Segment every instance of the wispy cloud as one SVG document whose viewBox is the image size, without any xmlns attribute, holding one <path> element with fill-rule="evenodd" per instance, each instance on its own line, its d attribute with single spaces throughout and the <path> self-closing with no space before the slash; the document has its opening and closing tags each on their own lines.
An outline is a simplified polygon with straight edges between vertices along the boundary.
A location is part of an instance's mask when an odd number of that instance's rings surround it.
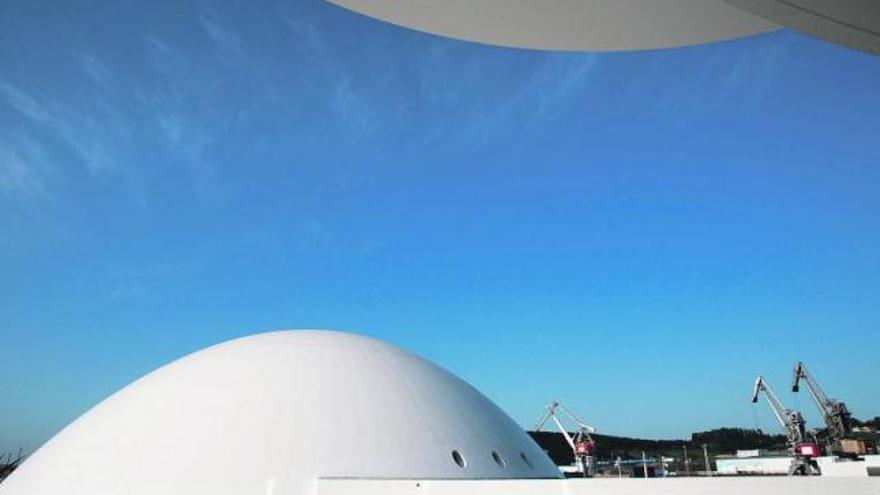
<svg viewBox="0 0 880 495">
<path fill-rule="evenodd" d="M 218 136 L 225 123 L 210 117 L 216 95 L 208 86 L 210 81 L 203 69 L 184 51 L 156 37 L 150 36 L 145 38 L 151 67 L 160 78 L 161 83 L 141 88 L 137 96 L 141 105 L 151 109 L 150 118 L 157 132 L 159 148 L 174 162 L 186 166 L 194 191 L 200 199 L 214 203 L 223 201 L 228 194 L 217 180 L 218 174 L 213 162 L 208 156 L 218 141 Z"/>
<path fill-rule="evenodd" d="M 38 197 L 44 198 L 49 196 L 41 171 L 40 160 L 40 149 L 31 143 L 19 140 L 13 141 L 5 138 L 0 140 L 0 195 L 15 200 L 27 200 Z"/>
<path fill-rule="evenodd" d="M 38 124 L 43 125 L 50 125 L 52 122 L 52 115 L 39 103 L 30 95 L 3 81 L 0 81 L 0 97 L 2 97 L 5 103 L 25 117 Z"/>
<path fill-rule="evenodd" d="M 114 86 L 114 78 L 112 73 L 108 66 L 95 56 L 86 54 L 76 54 L 74 57 L 78 66 L 93 82 L 102 88 L 106 89 Z"/>
<path fill-rule="evenodd" d="M 428 137 L 432 141 L 456 138 L 482 141 L 498 134 L 517 133 L 550 125 L 579 108 L 577 103 L 585 99 L 601 61 L 601 55 L 573 54 L 531 54 L 516 62 L 516 67 L 502 64 L 484 55 L 474 56 L 463 62 L 454 46 L 437 45 L 430 47 L 422 73 L 420 96 L 423 104 L 438 108 L 448 117 L 456 120 L 455 125 L 444 126 Z M 508 82 L 503 74 L 513 74 L 514 84 Z M 463 108 L 461 112 L 448 109 Z"/>
<path fill-rule="evenodd" d="M 201 122 L 171 110 L 163 113 L 157 117 L 162 136 L 167 150 L 174 156 L 181 160 L 189 170 L 194 190 L 200 199 L 214 203 L 221 203 L 228 198 L 229 191 L 218 179 L 219 174 L 213 161 L 207 156 L 210 150 L 216 143 L 216 138 L 214 132 Z"/>
<path fill-rule="evenodd" d="M 356 139 L 369 132 L 376 119 L 377 111 L 361 93 L 353 87 L 348 77 L 344 77 L 335 84 L 330 104 L 330 108 L 349 132 L 351 138 Z"/>
<path fill-rule="evenodd" d="M 602 56 L 595 54 L 548 54 L 537 69 L 498 110 L 502 114 L 513 114 L 519 116 L 530 126 L 543 126 L 551 124 L 567 113 L 576 111 L 576 103 L 583 100 L 590 89 L 589 85 Z"/>
<path fill-rule="evenodd" d="M 111 267 L 100 274 L 102 281 L 100 285 L 107 289 L 106 298 L 113 300 L 121 300 L 138 298 L 155 291 L 155 287 L 161 287 L 182 278 L 188 277 L 203 270 L 205 264 L 200 261 L 192 259 L 163 259 L 140 264 L 119 265 Z"/>
<path fill-rule="evenodd" d="M 76 109 L 57 100 L 52 100 L 36 93 L 28 93 L 4 81 L 0 81 L 0 100 L 19 114 L 29 126 L 42 134 L 43 139 L 33 138 L 49 146 L 51 140 L 55 140 L 70 149 L 79 160 L 82 166 L 94 177 L 99 178 L 118 171 L 124 154 L 123 145 L 127 136 L 127 128 L 116 115 L 102 115 L 97 109 L 102 108 L 100 104 L 81 109 Z"/>
<path fill-rule="evenodd" d="M 281 19 L 290 29 L 296 38 L 303 51 L 309 52 L 316 55 L 326 53 L 328 47 L 317 28 L 312 24 L 296 17 L 285 15 Z"/>
<path fill-rule="evenodd" d="M 203 157 L 204 150 L 215 142 L 215 138 L 202 124 L 194 122 L 179 113 L 169 110 L 157 116 L 158 125 L 165 143 L 173 153 L 192 162 L 200 162 Z"/>
<path fill-rule="evenodd" d="M 0 79 L 0 109 L 6 106 L 9 119 L 6 134 L 0 141 L 0 190 L 4 196 L 25 200 L 52 197 L 51 185 L 59 182 L 47 180 L 53 172 L 58 177 L 57 170 L 65 164 L 82 167 L 92 179 L 103 180 L 125 172 L 123 166 L 129 151 L 131 138 L 128 125 L 105 98 L 106 91 L 96 91 L 95 96 L 86 98 L 78 106 L 68 98 L 50 97 L 36 89 L 25 90 Z M 100 78 L 104 84 L 112 84 L 110 77 L 94 60 L 86 62 L 82 63 L 88 64 L 94 76 Z"/>
<path fill-rule="evenodd" d="M 346 61 L 347 53 L 335 53 L 332 47 L 332 40 L 328 40 L 313 23 L 291 15 L 282 15 L 281 20 L 291 33 L 290 41 L 298 56 L 308 61 L 309 70 L 304 72 L 303 84 L 316 90 L 320 98 L 326 99 L 326 106 L 332 114 L 343 131 L 348 141 L 353 142 L 376 130 L 382 119 L 383 114 L 388 113 L 389 107 L 381 108 L 374 103 L 372 94 L 377 82 L 374 77 L 356 77 Z"/>
<path fill-rule="evenodd" d="M 763 107 L 765 98 L 778 94 L 774 85 L 781 80 L 780 75 L 784 70 L 791 51 L 799 38 L 791 33 L 781 31 L 762 35 L 753 40 L 744 40 L 736 50 L 727 49 L 722 45 L 711 45 L 682 49 L 689 51 L 694 58 L 688 65 L 680 65 L 682 70 L 687 71 L 688 77 L 670 75 L 669 61 L 675 54 L 671 52 L 658 53 L 650 65 L 646 64 L 649 69 L 643 77 L 627 81 L 630 92 L 643 95 L 654 87 L 653 98 L 640 104 L 641 111 L 662 115 L 665 120 L 687 126 L 709 113 L 722 113 L 728 115 L 759 110 Z M 622 98 L 619 107 L 627 108 L 627 100 Z M 675 60 L 680 64 L 682 59 L 679 55 Z"/>
<path fill-rule="evenodd" d="M 773 94 L 770 87 L 780 80 L 780 75 L 785 69 L 785 62 L 791 59 L 791 52 L 801 38 L 791 33 L 780 32 L 761 36 L 765 42 L 753 47 L 749 50 L 744 50 L 739 55 L 734 63 L 729 65 L 725 68 L 726 74 L 721 80 L 721 87 L 717 88 L 721 102 L 726 103 L 737 99 L 736 96 L 743 94 L 757 102 Z M 716 60 L 721 57 L 716 54 Z"/>
<path fill-rule="evenodd" d="M 242 49 L 240 37 L 237 32 L 227 27 L 222 23 L 215 10 L 206 3 L 202 2 L 199 7 L 196 17 L 198 24 L 213 42 L 217 49 L 218 57 L 224 62 L 231 65 L 236 65 L 244 59 L 244 53 Z"/>
</svg>

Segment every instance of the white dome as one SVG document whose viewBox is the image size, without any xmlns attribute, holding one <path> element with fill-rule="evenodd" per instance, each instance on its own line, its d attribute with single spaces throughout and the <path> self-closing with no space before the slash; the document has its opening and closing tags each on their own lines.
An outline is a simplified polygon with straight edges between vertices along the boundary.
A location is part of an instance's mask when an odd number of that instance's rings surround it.
<svg viewBox="0 0 880 495">
<path fill-rule="evenodd" d="M 97 405 L 46 443 L 0 486 L 0 495 L 211 494 L 311 494 L 316 480 L 321 477 L 450 479 L 557 478 L 560 474 L 551 461 L 519 426 L 477 390 L 442 368 L 396 347 L 363 336 L 327 331 L 279 331 L 237 339 L 196 352 L 146 375 Z M 453 458 L 453 450 L 461 454 L 463 468 Z"/>
</svg>

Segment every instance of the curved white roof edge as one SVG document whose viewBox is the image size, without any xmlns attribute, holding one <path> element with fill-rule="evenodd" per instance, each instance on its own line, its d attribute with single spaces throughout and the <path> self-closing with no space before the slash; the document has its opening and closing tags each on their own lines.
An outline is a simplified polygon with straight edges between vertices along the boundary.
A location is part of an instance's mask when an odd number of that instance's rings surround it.
<svg viewBox="0 0 880 495">
<path fill-rule="evenodd" d="M 777 29 L 778 25 L 716 0 L 326 0 L 332 3 L 362 14 L 408 28 L 463 40 L 511 47 L 548 50 L 611 51 L 667 48 L 730 39 L 762 33 Z"/>
<path fill-rule="evenodd" d="M 158 493 L 184 495 L 313 494 L 320 478 L 400 479 L 557 479 L 561 475 L 546 454 L 510 417 L 474 388 L 444 369 L 406 351 L 371 338 L 342 332 L 306 330 L 270 332 L 232 340 L 185 356 L 142 377 L 101 402 L 54 436 L 0 485 L 0 495 L 152 495 Z"/>
<path fill-rule="evenodd" d="M 872 0 L 516 0 L 326 0 L 332 3 L 365 15 L 404 27 L 463 40 L 510 47 L 547 50 L 603 51 L 669 48 L 730 39 L 762 33 L 784 26 L 845 46 L 880 55 L 880 1 Z"/>
</svg>

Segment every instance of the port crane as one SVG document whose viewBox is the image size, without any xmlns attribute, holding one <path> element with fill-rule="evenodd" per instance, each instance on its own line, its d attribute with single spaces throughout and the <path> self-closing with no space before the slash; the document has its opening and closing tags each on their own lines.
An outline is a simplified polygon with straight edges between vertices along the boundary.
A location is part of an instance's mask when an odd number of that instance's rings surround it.
<svg viewBox="0 0 880 495">
<path fill-rule="evenodd" d="M 844 403 L 827 397 L 802 362 L 798 361 L 794 369 L 792 387 L 792 392 L 798 392 L 802 381 L 805 384 L 811 398 L 822 416 L 826 426 L 828 438 L 832 452 L 836 454 L 857 455 L 864 453 L 864 446 L 857 441 L 843 442 L 847 440 L 852 440 L 852 424 L 851 415 Z"/>
<path fill-rule="evenodd" d="M 536 424 L 534 430 L 540 432 L 548 419 L 553 421 L 571 448 L 574 455 L 577 471 L 584 477 L 589 477 L 594 474 L 595 462 L 592 454 L 595 448 L 595 443 L 591 435 L 596 432 L 595 428 L 587 424 L 560 403 L 554 400 L 547 405 L 544 413 Z M 566 416 L 577 425 L 577 430 L 573 438 L 557 414 L 557 410 Z"/>
<path fill-rule="evenodd" d="M 808 439 L 805 428 L 805 422 L 800 412 L 785 408 L 762 377 L 758 376 L 754 384 L 752 396 L 752 402 L 757 403 L 760 393 L 764 394 L 773 414 L 784 430 L 792 457 L 792 461 L 789 470 L 789 475 L 817 475 L 821 474 L 816 458 L 819 454 L 819 446 Z"/>
</svg>

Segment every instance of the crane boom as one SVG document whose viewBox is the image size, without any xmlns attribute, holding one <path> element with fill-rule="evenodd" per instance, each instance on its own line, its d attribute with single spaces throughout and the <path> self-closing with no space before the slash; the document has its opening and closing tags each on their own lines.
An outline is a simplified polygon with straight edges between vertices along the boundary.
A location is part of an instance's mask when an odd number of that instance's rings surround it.
<svg viewBox="0 0 880 495">
<path fill-rule="evenodd" d="M 539 432 L 548 419 L 553 418 L 559 428 L 566 429 L 561 426 L 555 411 L 559 409 L 578 426 L 578 428 L 586 433 L 595 433 L 596 429 L 586 423 L 563 405 L 557 401 L 553 400 L 547 405 L 543 414 L 535 426 L 534 430 Z"/>
<path fill-rule="evenodd" d="M 805 383 L 810 396 L 823 418 L 831 441 L 837 443 L 851 436 L 852 432 L 852 426 L 851 415 L 844 403 L 827 397 L 811 374 L 807 370 L 802 362 L 798 361 L 795 366 L 793 375 L 792 392 L 798 392 L 801 380 Z"/>
<path fill-rule="evenodd" d="M 557 407 L 561 410 L 571 419 L 577 424 L 579 428 L 588 433 L 594 433 L 596 432 L 595 428 L 587 424 L 562 404 L 557 402 Z"/>
<path fill-rule="evenodd" d="M 751 402 L 757 403 L 759 395 L 763 392 L 774 415 L 784 430 L 792 456 L 792 463 L 789 469 L 789 475 L 799 474 L 804 475 L 821 474 L 818 465 L 814 459 L 819 453 L 818 446 L 807 440 L 804 420 L 800 412 L 789 409 L 783 405 L 760 374 L 756 379 L 753 388 Z"/>
<path fill-rule="evenodd" d="M 773 414 L 785 432 L 790 441 L 801 441 L 804 435 L 795 432 L 803 432 L 803 423 L 802 418 L 800 428 L 798 428 L 796 417 L 791 410 L 784 407 L 762 376 L 758 376 L 754 384 L 752 398 L 752 403 L 757 403 L 760 392 L 764 392 L 765 396 Z M 798 412 L 796 416 L 800 416 Z"/>
<path fill-rule="evenodd" d="M 578 469 L 584 476 L 591 476 L 594 468 L 592 454 L 595 444 L 591 436 L 596 431 L 594 427 L 587 424 L 555 399 L 547 405 L 544 412 L 535 426 L 534 431 L 540 431 L 548 419 L 552 420 L 567 442 L 574 454 Z M 577 425 L 577 432 L 573 438 L 557 414 L 557 409 Z"/>
<path fill-rule="evenodd" d="M 574 440 L 570 434 L 561 422 L 556 415 L 552 415 L 551 417 L 557 427 L 562 433 L 567 442 L 573 451 L 577 448 L 576 447 Z"/>
</svg>

